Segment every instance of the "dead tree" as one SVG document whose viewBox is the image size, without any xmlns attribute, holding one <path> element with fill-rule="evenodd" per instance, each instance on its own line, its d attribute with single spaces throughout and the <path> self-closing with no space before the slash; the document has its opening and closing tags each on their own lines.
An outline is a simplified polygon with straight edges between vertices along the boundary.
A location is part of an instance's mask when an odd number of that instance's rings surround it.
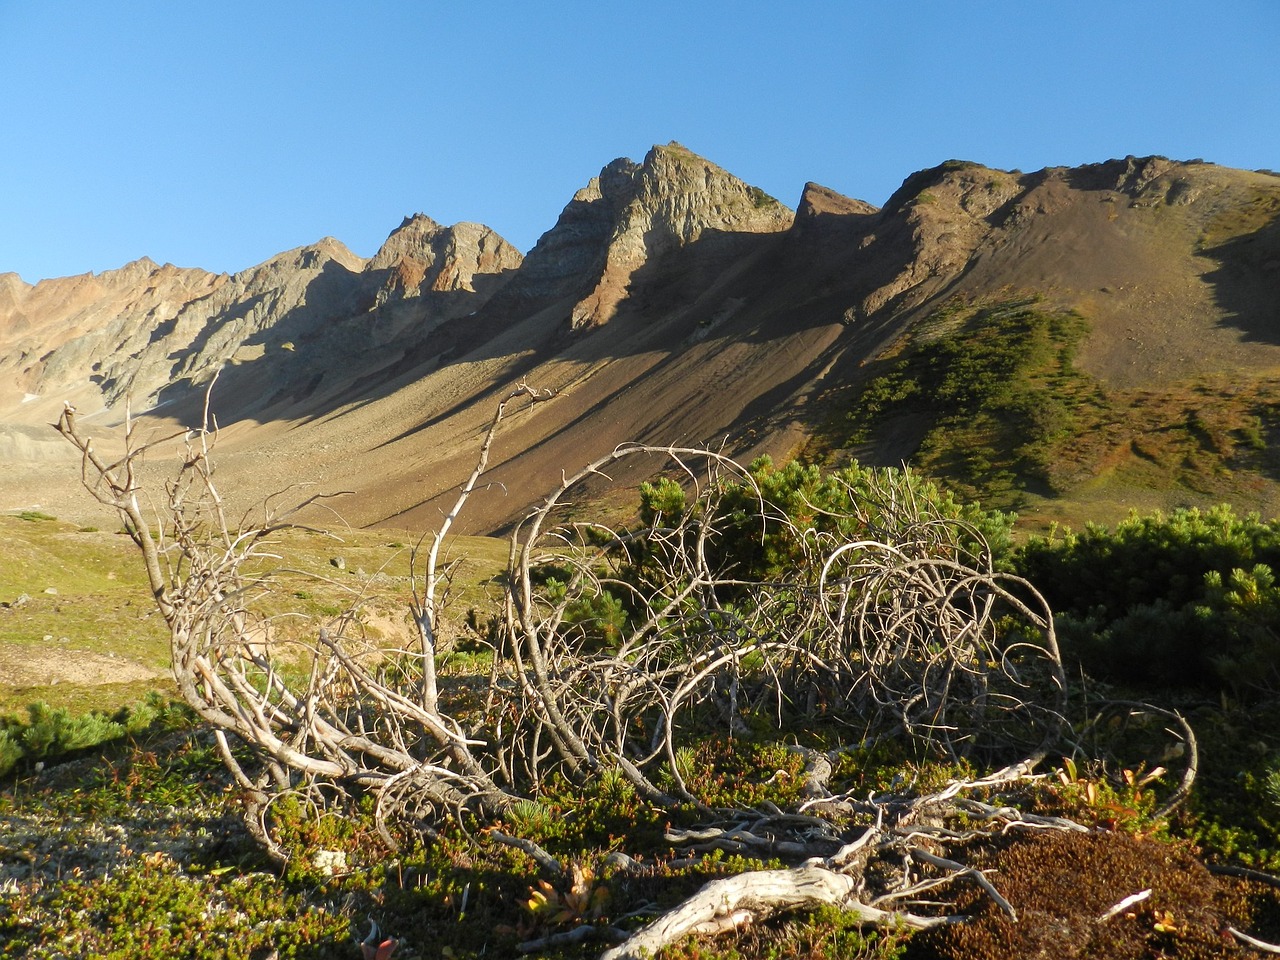
<svg viewBox="0 0 1280 960">
<path fill-rule="evenodd" d="M 1051 613 L 1032 584 L 997 571 L 976 529 L 933 511 L 903 474 L 885 475 L 872 504 L 850 491 L 849 524 L 801 526 L 762 495 L 749 470 L 715 451 L 625 444 L 567 478 L 518 527 L 511 540 L 509 578 L 485 707 L 454 717 L 442 704 L 437 658 L 441 622 L 441 544 L 485 471 L 494 435 L 510 404 L 550 397 L 521 383 L 496 408 L 473 471 L 429 547 L 414 553 L 416 645 L 397 650 L 367 642 L 354 616 L 337 617 L 289 645 L 264 644 L 259 598 L 275 585 L 273 539 L 324 498 L 312 496 L 282 508 L 275 499 L 233 521 L 214 479 L 215 425 L 206 406 L 203 428 L 144 443 L 128 419 L 122 456 L 104 460 L 68 405 L 56 427 L 82 454 L 82 480 L 98 500 L 117 511 L 142 555 L 153 597 L 170 630 L 173 673 L 183 697 L 214 730 L 226 765 L 253 800 L 249 822 L 275 853 L 267 813 L 274 798 L 300 791 L 323 803 L 372 793 L 382 835 L 394 845 L 397 830 L 430 831 L 464 810 L 493 823 L 515 800 L 534 797 L 552 774 L 582 785 L 606 774 L 623 777 L 651 803 L 699 807 L 708 821 L 704 831 L 669 836 L 673 846 L 784 856 L 795 869 L 729 878 L 607 954 L 636 957 L 690 931 L 727 929 L 788 907 L 824 901 L 855 911 L 867 922 L 921 926 L 944 921 L 911 913 L 912 899 L 925 890 L 970 879 L 999 897 L 987 879 L 942 855 L 948 815 L 1003 825 L 1073 828 L 965 798 L 972 790 L 1022 779 L 1054 749 L 1071 749 L 1067 686 Z M 691 787 L 682 754 L 706 730 L 734 736 L 762 717 L 782 726 L 820 723 L 839 734 L 829 750 L 808 749 L 807 801 L 798 809 L 710 809 Z M 887 737 L 944 760 L 966 759 L 998 773 L 929 794 L 860 798 L 833 795 L 827 779 L 839 751 Z M 582 522 L 564 514 L 588 486 L 634 458 L 660 459 L 689 492 L 686 506 L 627 529 Z M 781 529 L 796 553 L 784 569 L 764 579 L 747 577 L 726 546 L 744 526 L 762 539 Z M 149 502 L 138 471 L 146 452 L 177 440 L 181 455 L 173 475 Z M 528 839 L 494 831 L 492 838 L 528 849 L 552 876 L 565 869 Z M 898 863 L 892 888 L 871 889 L 865 867 L 874 859 Z M 232 743 L 245 746 L 260 763 L 241 764 Z"/>
</svg>

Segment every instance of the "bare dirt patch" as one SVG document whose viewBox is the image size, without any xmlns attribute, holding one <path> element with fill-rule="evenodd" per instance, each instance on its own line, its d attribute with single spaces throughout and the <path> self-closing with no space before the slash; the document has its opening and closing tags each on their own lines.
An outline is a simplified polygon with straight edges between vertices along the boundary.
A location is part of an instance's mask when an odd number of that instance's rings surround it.
<svg viewBox="0 0 1280 960">
<path fill-rule="evenodd" d="M 163 672 L 125 658 L 82 650 L 64 649 L 55 639 L 48 647 L 38 650 L 12 646 L 0 646 L 0 688 L 48 687 L 63 684 L 83 686 L 129 683 L 164 677 Z"/>
</svg>

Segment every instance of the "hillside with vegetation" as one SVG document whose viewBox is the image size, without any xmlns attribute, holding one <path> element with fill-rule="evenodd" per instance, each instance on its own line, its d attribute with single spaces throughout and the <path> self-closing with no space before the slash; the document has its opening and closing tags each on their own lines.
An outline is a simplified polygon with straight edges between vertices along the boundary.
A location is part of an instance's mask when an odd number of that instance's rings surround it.
<svg viewBox="0 0 1280 960">
<path fill-rule="evenodd" d="M 763 459 L 746 469 L 713 452 L 634 447 L 568 478 L 515 538 L 505 573 L 436 566 L 444 540 L 420 541 L 404 568 L 358 569 L 346 602 L 328 606 L 350 558 L 305 573 L 283 553 L 305 555 L 313 534 L 287 531 L 284 506 L 225 529 L 213 511 L 217 490 L 198 440 L 173 473 L 170 513 L 159 524 L 132 505 L 125 461 L 98 464 L 101 495 L 120 498 L 123 539 L 170 570 L 148 578 L 172 635 L 170 654 L 184 705 L 153 696 L 120 711 L 84 714 L 42 705 L 4 721 L 0 742 L 8 784 L 0 802 L 14 842 L 4 849 L 0 929 L 8 955 L 341 956 L 766 956 L 799 948 L 816 957 L 1016 957 L 1069 942 L 1076 955 L 1226 957 L 1280 932 L 1280 687 L 1273 523 L 1192 511 L 1014 544 L 1010 516 L 965 503 L 914 473 L 854 466 L 835 472 Z M 619 528 L 584 521 L 573 492 L 624 458 L 662 453 L 673 469 L 638 489 L 632 521 Z M 449 617 L 434 599 L 447 582 L 475 602 L 495 587 L 505 611 Z M 380 594 L 399 591 L 417 631 L 386 631 Z M 348 554 L 371 560 L 396 546 L 352 544 Z M 48 841 L 50 823 L 75 845 Z"/>
<path fill-rule="evenodd" d="M 328 239 L 227 278 L 141 262 L 109 274 L 24 285 L 0 278 L 0 449 L 3 453 L 0 593 L 0 956 L 463 957 L 1235 957 L 1280 942 L 1280 531 L 1276 459 L 1280 181 L 1273 175 L 1146 157 L 1024 174 L 955 161 L 912 175 L 881 210 L 808 184 L 795 212 L 674 143 L 604 167 L 525 257 L 481 226 L 408 218 L 369 262 Z"/>
<path fill-rule="evenodd" d="M 210 409 L 221 429 L 220 467 L 246 506 L 297 481 L 355 493 L 343 510 L 352 525 L 432 530 L 471 468 L 474 446 L 496 401 L 520 380 L 557 396 L 513 419 L 492 453 L 492 488 L 473 499 L 465 533 L 508 530 L 568 470 L 625 442 L 715 444 L 748 463 L 758 455 L 917 466 L 1048 523 L 1116 522 L 1131 508 L 1209 507 L 1222 500 L 1269 515 L 1280 501 L 1270 444 L 1280 337 L 1274 306 L 1280 289 L 1280 177 L 1152 156 L 1022 173 L 955 160 L 911 175 L 881 209 L 808 183 L 794 210 L 675 143 L 655 147 L 640 163 L 619 158 L 586 182 L 532 251 L 522 256 L 478 224 L 440 225 L 422 215 L 406 218 L 374 257 L 363 261 L 330 237 L 233 275 L 217 277 L 141 261 L 102 275 L 0 284 L 0 452 L 11 466 L 0 478 L 0 503 L 98 525 L 108 522 L 62 481 L 75 456 L 49 429 L 68 401 L 106 437 L 120 438 L 127 411 L 153 435 L 201 425 L 206 387 L 217 376 Z M 936 353 L 977 334 L 990 349 L 953 359 L 976 365 L 969 380 L 1000 376 L 1015 362 L 1018 395 L 964 397 L 986 422 L 1011 414 L 1009 403 L 1036 404 L 1038 450 L 1000 449 L 990 472 L 945 446 L 959 399 L 929 383 L 935 414 L 917 410 L 923 395 L 876 428 L 845 423 L 870 385 L 923 374 L 888 369 L 922 351 Z M 1037 332 L 1032 317 L 1056 318 L 1057 332 Z M 1051 473 L 1026 458 L 1058 457 Z"/>
</svg>

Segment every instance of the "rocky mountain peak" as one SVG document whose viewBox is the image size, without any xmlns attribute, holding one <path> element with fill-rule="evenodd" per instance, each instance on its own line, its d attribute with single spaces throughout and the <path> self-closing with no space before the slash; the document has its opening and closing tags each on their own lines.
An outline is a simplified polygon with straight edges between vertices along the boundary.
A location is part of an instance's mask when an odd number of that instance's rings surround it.
<svg viewBox="0 0 1280 960">
<path fill-rule="evenodd" d="M 611 318 L 626 295 L 635 272 L 646 264 L 707 237 L 749 233 L 774 233 L 786 230 L 795 218 L 792 211 L 762 190 L 749 185 L 676 142 L 652 147 L 640 165 L 624 157 L 613 161 L 576 194 L 553 229 L 544 235 L 526 260 L 519 287 L 521 294 L 538 298 L 575 297 L 569 314 L 574 328 L 596 325 Z"/>
<path fill-rule="evenodd" d="M 364 268 L 365 260 L 355 254 L 340 241 L 332 237 L 325 237 L 315 242 L 282 252 L 261 263 L 232 275 L 231 280 L 250 288 L 259 288 L 276 284 L 282 278 L 295 274 L 308 275 L 324 271 L 330 263 L 348 273 L 358 273 Z"/>
<path fill-rule="evenodd" d="M 405 217 L 399 227 L 392 231 L 377 252 L 367 263 L 367 269 L 376 270 L 392 267 L 404 257 L 427 260 L 433 256 L 431 248 L 432 242 L 445 228 L 422 212 Z"/>
<path fill-rule="evenodd" d="M 860 216 L 873 215 L 880 209 L 864 201 L 848 197 L 822 185 L 812 182 L 806 182 L 795 215 L 795 225 L 799 227 L 806 222 L 829 216 Z"/>
<path fill-rule="evenodd" d="M 0 273 L 0 311 L 4 310 L 6 303 L 11 305 L 32 288 L 16 273 L 12 272 Z"/>
<path fill-rule="evenodd" d="M 141 279 L 151 275 L 160 269 L 160 265 L 148 256 L 143 256 L 115 270 L 106 271 L 97 275 L 98 279 L 107 280 L 115 284 L 126 285 L 134 283 Z"/>
<path fill-rule="evenodd" d="M 416 297 L 425 291 L 492 292 L 508 273 L 518 268 L 524 260 L 522 254 L 496 232 L 481 224 L 462 222 L 449 227 L 443 226 L 424 214 L 418 213 L 404 219 L 400 226 L 393 231 L 364 269 L 380 283 L 375 303 L 380 306 L 391 300 Z"/>
<path fill-rule="evenodd" d="M 657 229 L 659 246 L 665 238 L 674 247 L 696 241 L 707 231 L 768 233 L 787 229 L 794 219 L 794 212 L 759 188 L 750 185 L 676 142 L 662 146 L 653 146 L 635 173 L 636 193 L 630 206 L 628 222 L 620 225 L 620 233 L 634 233 L 637 226 Z M 650 256 L 662 253 L 662 249 L 650 249 Z"/>
</svg>

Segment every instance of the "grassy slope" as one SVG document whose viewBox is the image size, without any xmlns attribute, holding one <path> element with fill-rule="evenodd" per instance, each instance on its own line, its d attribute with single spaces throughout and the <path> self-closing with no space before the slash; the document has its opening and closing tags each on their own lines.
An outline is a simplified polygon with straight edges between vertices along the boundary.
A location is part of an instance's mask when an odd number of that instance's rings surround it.
<svg viewBox="0 0 1280 960">
<path fill-rule="evenodd" d="M 0 622 L 0 712 L 12 712 L 38 700 L 80 711 L 95 709 L 110 711 L 140 698 L 148 689 L 168 690 L 168 634 L 152 603 L 137 550 L 124 534 L 78 527 L 60 520 L 1 515 L 0 538 L 6 560 L 0 570 Z M 389 641 L 407 628 L 404 617 L 411 595 L 409 576 L 413 540 L 391 532 L 342 531 L 332 538 L 299 531 L 285 535 L 278 547 L 294 573 L 282 575 L 269 612 L 334 617 L 360 598 L 366 627 Z M 491 582 L 506 567 L 507 543 L 487 538 L 461 538 L 450 543 L 443 560 L 461 559 L 451 608 L 459 618 L 471 607 L 486 611 L 495 601 Z M 284 615 L 278 623 L 286 636 L 293 618 Z M 346 565 L 341 571 L 329 561 L 340 557 Z"/>
<path fill-rule="evenodd" d="M 7 562 L 0 566 L 0 601 L 9 605 L 0 611 L 0 709 L 12 710 L 38 699 L 78 709 L 111 709 L 138 698 L 145 690 L 163 687 L 162 669 L 167 666 L 167 633 L 150 598 L 136 551 L 125 536 L 83 528 L 54 519 L 28 519 L 0 515 L 0 536 Z M 117 674 L 156 672 L 154 678 L 110 683 L 76 683 L 75 678 L 101 675 L 111 666 L 102 659 L 121 661 Z"/>
</svg>

